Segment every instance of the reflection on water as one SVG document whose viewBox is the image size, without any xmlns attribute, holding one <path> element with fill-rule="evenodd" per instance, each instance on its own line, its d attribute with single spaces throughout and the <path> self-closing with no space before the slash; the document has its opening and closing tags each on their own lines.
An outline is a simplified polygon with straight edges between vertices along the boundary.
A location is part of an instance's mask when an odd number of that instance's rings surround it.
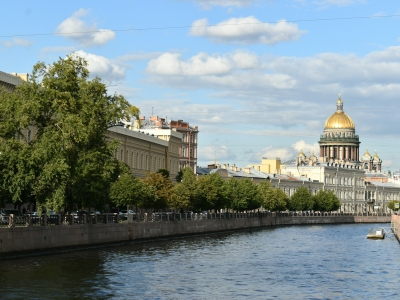
<svg viewBox="0 0 400 300">
<path fill-rule="evenodd" d="M 238 299 L 248 298 L 257 299 L 345 299 L 387 298 L 398 296 L 400 276 L 400 245 L 395 239 L 373 240 L 365 239 L 371 224 L 349 225 L 297 226 L 210 235 L 90 250 L 69 253 L 0 261 L 1 266 L 0 281 L 0 299 L 194 299 L 213 298 Z"/>
</svg>

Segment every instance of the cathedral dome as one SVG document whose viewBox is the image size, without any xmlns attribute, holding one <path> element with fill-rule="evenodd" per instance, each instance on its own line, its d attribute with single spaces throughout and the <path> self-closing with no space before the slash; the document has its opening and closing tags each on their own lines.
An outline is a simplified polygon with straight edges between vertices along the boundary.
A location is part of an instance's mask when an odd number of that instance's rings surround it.
<svg viewBox="0 0 400 300">
<path fill-rule="evenodd" d="M 343 102 L 340 97 L 337 101 L 337 108 L 336 112 L 329 117 L 326 121 L 325 124 L 324 129 L 355 129 L 355 126 L 353 121 L 343 110 Z"/>
</svg>

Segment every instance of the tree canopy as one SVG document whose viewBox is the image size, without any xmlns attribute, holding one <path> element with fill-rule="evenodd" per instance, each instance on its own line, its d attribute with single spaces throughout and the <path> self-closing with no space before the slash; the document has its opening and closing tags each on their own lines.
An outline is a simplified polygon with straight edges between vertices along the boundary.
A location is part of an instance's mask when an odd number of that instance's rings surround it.
<svg viewBox="0 0 400 300">
<path fill-rule="evenodd" d="M 77 207 L 102 207 L 109 199 L 109 188 L 121 172 L 120 165 L 112 156 L 118 144 L 106 141 L 106 131 L 110 124 L 114 124 L 127 116 L 130 105 L 120 94 L 109 95 L 105 84 L 98 78 L 90 80 L 86 61 L 80 57 L 72 54 L 49 65 L 39 62 L 34 67 L 29 82 L 18 86 L 13 94 L 0 90 L 0 166 L 4 171 L 0 176 L 0 196 L 9 197 L 14 203 L 23 202 L 33 198 L 39 204 L 59 210 L 71 210 Z"/>
<path fill-rule="evenodd" d="M 329 190 L 329 191 L 320 190 L 316 195 L 313 195 L 314 205 L 314 210 L 323 211 L 334 211 L 340 208 L 340 202 L 338 198 L 333 191 Z"/>
<path fill-rule="evenodd" d="M 258 188 L 263 198 L 263 200 L 262 205 L 264 209 L 271 211 L 283 211 L 287 209 L 287 206 L 289 199 L 285 193 L 279 189 L 277 188 L 272 187 L 272 185 L 268 182 L 264 181 L 259 183 Z"/>
<path fill-rule="evenodd" d="M 289 210 L 298 211 L 312 210 L 314 205 L 314 201 L 312 198 L 308 188 L 303 186 L 298 188 L 297 188 L 293 195 L 291 197 L 289 201 Z"/>
</svg>

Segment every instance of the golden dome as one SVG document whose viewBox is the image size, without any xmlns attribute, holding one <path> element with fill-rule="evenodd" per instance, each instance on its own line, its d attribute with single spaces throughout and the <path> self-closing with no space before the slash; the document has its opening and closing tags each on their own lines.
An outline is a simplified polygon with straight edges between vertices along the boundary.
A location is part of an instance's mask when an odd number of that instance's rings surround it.
<svg viewBox="0 0 400 300">
<path fill-rule="evenodd" d="M 355 129 L 355 126 L 353 121 L 348 115 L 344 113 L 343 108 L 343 102 L 339 95 L 339 99 L 337 101 L 337 108 L 336 112 L 329 117 L 326 121 L 325 124 L 324 129 Z"/>
<path fill-rule="evenodd" d="M 378 155 L 377 154 L 376 149 L 375 152 L 373 159 L 376 161 L 379 161 L 380 159 Z"/>
<path fill-rule="evenodd" d="M 343 112 L 336 112 L 330 116 L 326 121 L 325 124 L 324 129 L 355 129 L 355 127 L 354 123 L 350 117 L 348 115 Z"/>
<path fill-rule="evenodd" d="M 371 155 L 368 150 L 368 149 L 367 147 L 366 151 L 363 156 L 365 157 L 369 156 L 367 157 L 371 157 Z"/>
<path fill-rule="evenodd" d="M 298 157 L 305 157 L 305 155 L 302 149 L 301 148 L 299 155 L 298 153 Z"/>
</svg>

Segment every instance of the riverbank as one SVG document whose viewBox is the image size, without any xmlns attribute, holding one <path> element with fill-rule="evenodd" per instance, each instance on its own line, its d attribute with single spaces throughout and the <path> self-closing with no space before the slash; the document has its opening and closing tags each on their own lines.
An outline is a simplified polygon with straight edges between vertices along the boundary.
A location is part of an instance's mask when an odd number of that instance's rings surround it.
<svg viewBox="0 0 400 300">
<path fill-rule="evenodd" d="M 148 239 L 166 238 L 171 237 L 246 229 L 290 225 L 325 224 L 364 223 L 388 223 L 392 220 L 390 215 L 365 215 L 361 216 L 351 215 L 331 214 L 315 216 L 302 215 L 291 216 L 287 214 L 254 214 L 232 214 L 223 218 L 217 215 L 211 218 L 199 219 L 185 219 L 162 221 L 153 220 L 138 222 L 131 220 L 127 222 L 108 223 L 63 225 L 12 227 L 0 228 L 0 255 L 34 251 L 48 251 L 52 249 L 83 247 L 106 244 L 130 242 Z"/>
</svg>

